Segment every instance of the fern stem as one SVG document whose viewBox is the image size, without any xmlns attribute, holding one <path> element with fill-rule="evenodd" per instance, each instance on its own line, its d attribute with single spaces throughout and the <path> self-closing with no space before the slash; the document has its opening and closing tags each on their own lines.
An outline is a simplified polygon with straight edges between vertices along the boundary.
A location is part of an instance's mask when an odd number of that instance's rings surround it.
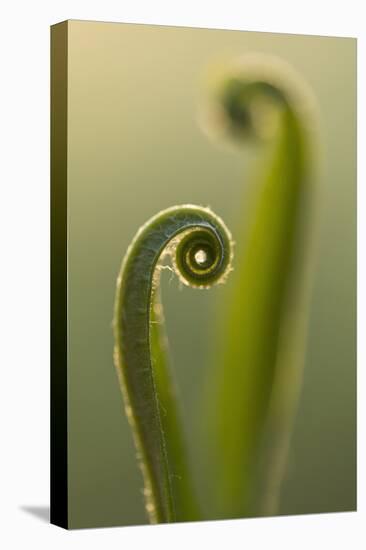
<svg viewBox="0 0 366 550">
<path fill-rule="evenodd" d="M 217 417 L 212 414 L 211 432 L 216 439 L 220 454 L 216 467 L 222 478 L 216 487 L 216 517 L 239 517 L 276 512 L 281 482 L 284 472 L 289 441 L 301 380 L 309 293 L 310 239 L 314 193 L 311 146 L 304 106 L 309 104 L 306 92 L 302 93 L 302 82 L 281 64 L 255 57 L 248 61 L 240 61 L 220 86 L 216 99 L 221 131 L 239 144 L 250 138 L 271 143 L 256 188 L 256 195 L 247 224 L 242 222 L 236 231 L 238 241 L 236 268 L 225 298 L 223 321 L 219 328 L 223 344 L 218 354 L 219 360 L 213 378 L 215 385 L 210 394 L 210 410 L 221 411 Z"/>
<path fill-rule="evenodd" d="M 115 361 L 128 416 L 134 436 L 139 462 L 143 473 L 145 488 L 146 508 L 151 522 L 156 523 L 200 519 L 191 480 L 174 390 L 167 365 L 164 347 L 163 322 L 157 291 L 159 283 L 159 259 L 168 253 L 172 258 L 173 267 L 182 282 L 195 288 L 207 288 L 224 281 L 231 268 L 232 250 L 231 236 L 221 219 L 207 208 L 189 205 L 169 208 L 159 213 L 140 228 L 125 255 L 117 282 L 114 317 Z"/>
</svg>

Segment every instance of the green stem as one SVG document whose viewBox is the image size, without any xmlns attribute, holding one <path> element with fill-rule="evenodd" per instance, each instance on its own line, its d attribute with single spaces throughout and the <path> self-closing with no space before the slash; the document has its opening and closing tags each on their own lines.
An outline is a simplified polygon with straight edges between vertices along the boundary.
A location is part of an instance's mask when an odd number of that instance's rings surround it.
<svg viewBox="0 0 366 550">
<path fill-rule="evenodd" d="M 197 206 L 185 205 L 170 208 L 159 213 L 141 227 L 125 255 L 117 282 L 114 319 L 115 351 L 115 362 L 125 400 L 127 414 L 131 424 L 139 461 L 144 475 L 146 507 L 151 522 L 168 522 L 200 519 L 189 471 L 173 385 L 167 367 L 160 303 L 156 293 L 159 282 L 159 259 L 165 254 L 171 255 L 174 269 L 183 283 L 196 288 L 207 288 L 224 281 L 231 268 L 232 244 L 230 234 L 222 221 L 209 209 Z"/>
<path fill-rule="evenodd" d="M 217 470 L 220 474 L 220 481 L 215 487 L 216 517 L 240 517 L 265 513 L 274 513 L 286 461 L 286 456 L 301 378 L 308 299 L 308 249 L 309 227 L 312 221 L 310 205 L 313 193 L 310 168 L 311 160 L 308 134 L 301 111 L 301 95 L 295 94 L 286 73 L 264 70 L 261 75 L 260 63 L 247 69 L 244 65 L 236 74 L 226 80 L 218 95 L 221 116 L 227 133 L 239 142 L 248 137 L 263 138 L 273 133 L 274 144 L 256 187 L 256 197 L 247 223 L 241 223 L 237 231 L 237 258 L 235 271 L 225 297 L 225 315 L 219 329 L 223 345 L 218 354 L 219 360 L 213 376 L 215 386 L 210 395 L 210 408 L 219 411 L 219 415 L 210 414 L 213 421 L 210 432 L 217 441 Z"/>
</svg>

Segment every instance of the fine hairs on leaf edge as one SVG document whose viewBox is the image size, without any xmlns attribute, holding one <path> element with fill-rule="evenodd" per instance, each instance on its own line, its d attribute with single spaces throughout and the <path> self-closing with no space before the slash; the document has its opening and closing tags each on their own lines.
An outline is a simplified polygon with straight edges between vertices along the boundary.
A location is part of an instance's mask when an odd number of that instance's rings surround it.
<svg viewBox="0 0 366 550">
<path fill-rule="evenodd" d="M 220 274 L 219 278 L 210 284 L 198 284 L 192 285 L 182 273 L 177 262 L 177 253 L 179 245 L 186 236 L 191 234 L 195 229 L 190 228 L 182 232 L 172 239 L 163 252 L 160 257 L 156 269 L 156 276 L 159 277 L 161 269 L 170 269 L 177 277 L 180 283 L 191 288 L 196 289 L 206 290 L 216 285 L 225 284 L 230 273 L 234 270 L 233 263 L 235 242 L 230 231 L 222 219 L 208 206 L 204 207 L 202 205 L 201 210 L 212 216 L 215 216 L 221 227 L 225 229 L 230 244 L 229 261 L 224 271 Z M 162 265 L 161 261 L 169 256 L 171 262 L 171 266 L 167 265 Z M 189 204 L 183 204 L 181 208 L 196 208 L 195 205 Z M 157 280 L 153 287 L 158 285 L 159 281 Z"/>
<path fill-rule="evenodd" d="M 162 210 L 140 227 L 126 252 L 117 281 L 114 322 L 115 348 L 114 358 L 128 417 L 133 434 L 139 463 L 143 473 L 146 509 L 152 523 L 197 519 L 197 514 L 189 510 L 194 499 L 193 495 L 187 496 L 187 485 L 192 485 L 186 465 L 182 465 L 181 454 L 185 454 L 174 394 L 166 364 L 158 332 L 163 329 L 163 323 L 152 321 L 160 273 L 162 268 L 161 259 L 168 253 L 172 259 L 173 267 L 182 282 L 196 288 L 206 288 L 224 282 L 232 268 L 233 244 L 231 234 L 222 220 L 209 208 L 187 204 Z M 212 252 L 221 255 L 218 262 L 214 254 L 211 261 L 195 262 L 192 252 L 192 236 L 199 237 L 199 246 L 205 245 L 209 260 Z M 158 366 L 152 355 L 152 340 L 162 363 Z M 185 263 L 176 258 L 181 251 L 186 254 Z M 192 272 L 181 273 L 182 266 L 191 268 Z M 162 414 L 166 410 L 170 410 L 170 415 Z M 173 427 L 169 424 L 173 417 Z"/>
</svg>

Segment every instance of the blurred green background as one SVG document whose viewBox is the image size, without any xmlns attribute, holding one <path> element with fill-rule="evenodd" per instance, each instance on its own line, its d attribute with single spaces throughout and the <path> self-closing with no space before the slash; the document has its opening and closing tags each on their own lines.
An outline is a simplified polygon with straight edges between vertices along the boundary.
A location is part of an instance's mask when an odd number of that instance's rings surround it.
<svg viewBox="0 0 366 550">
<path fill-rule="evenodd" d="M 126 248 L 140 225 L 159 210 L 183 202 L 210 206 L 229 226 L 234 226 L 250 188 L 253 170 L 261 150 L 221 148 L 209 141 L 198 126 L 199 106 L 205 102 L 208 75 L 244 53 L 255 52 L 276 55 L 290 63 L 312 88 L 319 104 L 321 216 L 303 389 L 299 406 L 279 511 L 280 515 L 354 510 L 356 505 L 356 55 L 356 39 L 73 21 L 69 23 L 68 125 L 69 307 L 69 512 L 71 528 L 147 523 L 143 502 L 141 475 L 136 463 L 132 438 L 125 414 L 113 362 L 112 315 L 116 277 Z M 214 312 L 220 298 L 220 286 L 205 292 L 179 287 L 178 280 L 165 272 L 162 281 L 164 306 L 174 370 L 178 383 L 195 476 L 204 507 L 207 484 L 203 463 L 205 440 L 200 427 L 200 407 L 209 373 Z"/>
</svg>

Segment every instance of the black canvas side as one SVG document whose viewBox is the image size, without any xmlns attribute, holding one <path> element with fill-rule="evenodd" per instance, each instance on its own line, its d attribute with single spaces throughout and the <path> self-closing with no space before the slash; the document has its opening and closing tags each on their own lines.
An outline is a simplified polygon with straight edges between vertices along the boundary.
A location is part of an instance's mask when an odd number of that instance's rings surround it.
<svg viewBox="0 0 366 550">
<path fill-rule="evenodd" d="M 50 511 L 51 523 L 64 528 L 68 528 L 68 494 L 67 437 L 67 89 L 68 23 L 64 22 L 51 27 L 51 218 L 51 489 L 51 507 Z"/>
</svg>

